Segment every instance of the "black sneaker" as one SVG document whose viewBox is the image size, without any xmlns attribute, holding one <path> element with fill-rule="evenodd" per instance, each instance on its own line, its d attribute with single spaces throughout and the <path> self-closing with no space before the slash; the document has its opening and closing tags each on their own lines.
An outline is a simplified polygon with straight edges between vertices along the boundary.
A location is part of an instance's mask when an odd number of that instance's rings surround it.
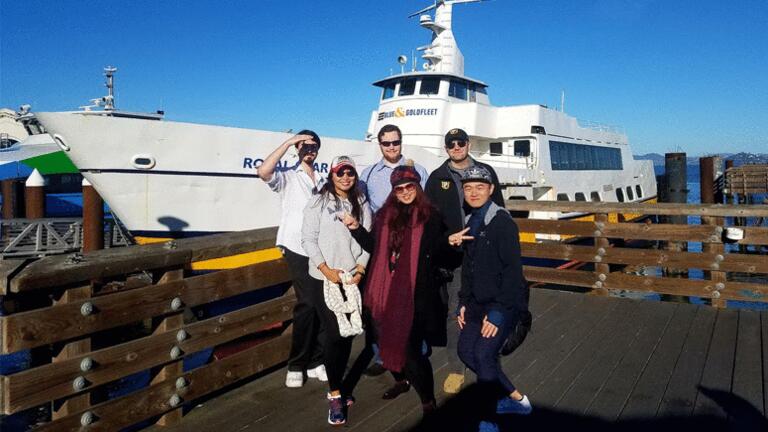
<svg viewBox="0 0 768 432">
<path fill-rule="evenodd" d="M 372 377 L 381 375 L 387 371 L 380 363 L 375 363 L 369 367 L 364 371 L 364 375 Z"/>
<path fill-rule="evenodd" d="M 386 392 L 382 395 L 382 399 L 389 400 L 393 399 L 397 397 L 401 394 L 408 392 L 410 389 L 410 384 L 406 381 L 397 381 L 392 387 L 385 391 Z"/>
</svg>

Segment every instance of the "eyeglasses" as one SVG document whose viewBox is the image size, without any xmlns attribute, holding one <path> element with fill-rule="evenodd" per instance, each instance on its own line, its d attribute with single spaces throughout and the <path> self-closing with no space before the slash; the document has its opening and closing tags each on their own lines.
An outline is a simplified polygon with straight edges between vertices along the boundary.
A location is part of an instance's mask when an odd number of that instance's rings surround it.
<svg viewBox="0 0 768 432">
<path fill-rule="evenodd" d="M 336 172 L 336 176 L 339 178 L 345 177 L 354 178 L 357 176 L 355 171 L 351 169 L 345 169 L 340 171 Z"/>
<path fill-rule="evenodd" d="M 414 183 L 406 183 L 408 184 L 401 185 L 394 187 L 394 190 L 396 194 L 400 194 L 412 192 L 416 189 L 416 184 Z"/>
<path fill-rule="evenodd" d="M 460 148 L 464 148 L 468 143 L 465 141 L 453 141 L 451 142 L 446 144 L 445 147 L 450 150 L 451 149 L 453 149 L 457 144 Z"/>
<path fill-rule="evenodd" d="M 402 142 L 401 140 L 397 140 L 393 141 L 380 141 L 379 143 L 380 145 L 386 147 L 395 146 L 399 146 L 403 143 Z"/>
</svg>

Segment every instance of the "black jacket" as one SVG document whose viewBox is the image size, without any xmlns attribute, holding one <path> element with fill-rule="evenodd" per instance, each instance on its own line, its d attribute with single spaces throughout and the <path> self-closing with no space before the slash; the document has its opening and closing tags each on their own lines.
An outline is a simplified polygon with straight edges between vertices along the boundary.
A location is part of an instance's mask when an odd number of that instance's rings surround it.
<svg viewBox="0 0 768 432">
<path fill-rule="evenodd" d="M 446 160 L 443 164 L 431 173 L 426 183 L 426 193 L 433 205 L 437 207 L 443 216 L 450 235 L 461 230 L 464 226 L 462 207 L 463 206 L 466 214 L 470 213 L 471 209 L 466 203 L 461 201 L 461 195 L 458 191 L 452 175 L 448 166 L 451 160 Z M 491 174 L 494 186 L 494 191 L 491 198 L 497 205 L 504 207 L 504 202 L 498 177 L 492 167 L 488 165 L 473 159 L 474 163 L 478 166 L 486 168 Z"/>
<path fill-rule="evenodd" d="M 482 228 L 472 241 L 463 243 L 464 253 L 462 268 L 462 285 L 459 292 L 460 306 L 477 305 L 487 310 L 489 321 L 496 323 L 492 316 L 509 318 L 513 320 L 506 325 L 511 325 L 520 319 L 522 313 L 528 311 L 529 289 L 523 273 L 518 229 L 508 211 L 492 203 L 486 214 Z"/>
<path fill-rule="evenodd" d="M 414 291 L 414 314 L 410 337 L 411 343 L 416 343 L 420 347 L 423 340 L 432 346 L 446 346 L 446 339 L 447 306 L 441 295 L 441 289 L 442 281 L 436 263 L 447 262 L 457 266 L 461 259 L 455 248 L 449 246 L 447 238 L 448 234 L 438 211 L 433 213 L 425 225 L 421 239 L 419 251 L 418 266 Z M 374 238 L 370 232 L 361 227 L 351 231 L 353 237 L 367 253 L 375 254 L 375 242 L 380 240 Z"/>
</svg>

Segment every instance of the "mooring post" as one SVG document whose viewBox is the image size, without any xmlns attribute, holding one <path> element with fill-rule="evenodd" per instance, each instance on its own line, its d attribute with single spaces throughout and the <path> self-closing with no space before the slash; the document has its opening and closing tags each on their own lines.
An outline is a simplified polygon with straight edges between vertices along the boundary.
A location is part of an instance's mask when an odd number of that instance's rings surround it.
<svg viewBox="0 0 768 432">
<path fill-rule="evenodd" d="M 729 192 L 725 194 L 725 198 L 726 204 L 732 204 L 733 202 L 733 193 L 729 191 Z M 734 167 L 734 161 L 730 159 L 729 159 L 725 161 L 725 168 L 726 174 L 728 169 L 730 169 Z"/>
<path fill-rule="evenodd" d="M 39 219 L 45 217 L 45 180 L 36 168 L 28 178 L 25 183 L 25 217 L 29 219 Z"/>
<path fill-rule="evenodd" d="M 0 189 L 2 196 L 2 216 L 0 220 L 7 220 L 22 217 L 24 209 L 23 204 L 23 189 L 20 188 L 20 184 L 18 179 L 7 179 L 0 182 Z M 11 226 L 4 224 L 0 233 L 0 237 L 5 238 L 9 238 Z"/>
<path fill-rule="evenodd" d="M 700 180 L 701 204 L 712 204 L 716 203 L 715 185 L 715 179 L 718 171 L 717 166 L 718 158 L 712 157 L 704 157 L 700 159 Z M 713 287 L 711 301 L 712 306 L 720 308 L 726 307 L 726 301 L 721 298 L 721 290 L 725 287 L 726 279 L 726 272 L 716 271 L 719 267 L 719 260 L 713 260 L 704 275 L 711 280 Z M 713 235 L 713 241 L 703 243 L 702 252 L 709 254 L 715 254 L 721 256 L 726 252 L 720 236 Z M 721 217 L 702 216 L 701 221 L 702 225 L 707 225 L 719 227 L 723 230 L 725 219 Z"/>
<path fill-rule="evenodd" d="M 687 180 L 687 158 L 686 153 L 667 153 L 665 156 L 665 192 L 666 202 L 673 203 L 686 203 L 688 195 Z M 664 243 L 664 249 L 671 251 L 687 251 L 687 243 L 683 242 L 675 242 L 669 241 Z M 687 215 L 677 215 L 675 216 L 664 216 L 664 223 L 687 225 Z M 682 275 L 687 274 L 687 270 L 668 267 L 663 267 L 663 272 L 669 275 Z"/>
<path fill-rule="evenodd" d="M 83 179 L 82 183 L 83 197 L 83 252 L 87 252 L 104 249 L 104 221 L 103 200 L 87 179 Z"/>
</svg>

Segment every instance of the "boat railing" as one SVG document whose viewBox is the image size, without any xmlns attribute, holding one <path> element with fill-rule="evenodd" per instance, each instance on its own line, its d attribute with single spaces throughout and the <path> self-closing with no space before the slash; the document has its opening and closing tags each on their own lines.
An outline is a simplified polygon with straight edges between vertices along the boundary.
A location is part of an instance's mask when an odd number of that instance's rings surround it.
<svg viewBox="0 0 768 432">
<path fill-rule="evenodd" d="M 58 254 L 77 252 L 82 250 L 83 240 L 82 218 L 59 218 L 25 219 L 0 219 L 0 257 L 7 258 L 27 258 Z M 112 219 L 105 219 L 104 223 L 105 229 L 105 248 L 127 246 L 130 242 L 122 228 Z"/>
<path fill-rule="evenodd" d="M 600 122 L 588 120 L 577 120 L 580 127 L 597 131 L 611 133 L 619 135 L 625 135 L 625 131 L 624 127 L 616 125 L 612 125 Z"/>
</svg>

